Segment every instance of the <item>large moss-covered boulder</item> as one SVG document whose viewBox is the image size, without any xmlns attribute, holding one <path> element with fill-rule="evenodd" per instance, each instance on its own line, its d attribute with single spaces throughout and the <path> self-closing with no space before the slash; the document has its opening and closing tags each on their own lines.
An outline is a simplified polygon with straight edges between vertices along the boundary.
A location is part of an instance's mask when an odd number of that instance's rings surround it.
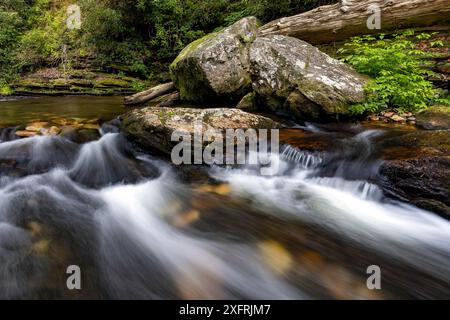
<svg viewBox="0 0 450 320">
<path fill-rule="evenodd" d="M 223 132 L 227 129 L 268 129 L 281 128 L 280 124 L 266 117 L 245 112 L 239 109 L 221 108 L 212 108 L 208 109 L 179 107 L 175 108 L 153 107 L 147 107 L 145 108 L 132 110 L 123 116 L 122 131 L 126 136 L 145 148 L 158 150 L 166 154 L 170 154 L 173 147 L 177 142 L 171 141 L 172 134 L 176 131 L 185 133 L 190 135 L 193 140 L 194 136 L 194 124 L 201 124 L 202 134 L 207 130 L 211 128 Z"/>
<path fill-rule="evenodd" d="M 348 114 L 350 105 L 364 101 L 364 89 L 367 79 L 343 63 L 332 58 L 315 47 L 301 40 L 295 38 L 277 35 L 260 37 L 253 42 L 250 51 L 251 72 L 253 81 L 253 88 L 262 103 L 275 111 L 284 111 L 300 118 L 317 118 L 325 114 L 331 115 L 336 114 Z"/>
<path fill-rule="evenodd" d="M 175 86 L 179 89 L 182 100 L 201 103 L 217 100 L 226 101 L 236 101 L 248 92 L 251 87 L 251 80 L 249 72 L 249 47 L 256 37 L 256 33 L 259 25 L 256 17 L 247 17 L 218 33 L 213 33 L 193 42 L 185 48 L 170 66 L 171 75 Z"/>
</svg>

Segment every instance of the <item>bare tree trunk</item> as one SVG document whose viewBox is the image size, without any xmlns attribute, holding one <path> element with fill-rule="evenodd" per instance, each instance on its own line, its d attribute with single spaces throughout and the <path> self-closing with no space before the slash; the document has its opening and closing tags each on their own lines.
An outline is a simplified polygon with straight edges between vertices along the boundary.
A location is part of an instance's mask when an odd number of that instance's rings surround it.
<svg viewBox="0 0 450 320">
<path fill-rule="evenodd" d="M 282 18 L 268 23 L 260 28 L 260 36 L 275 34 L 291 36 L 316 44 L 327 43 L 346 39 L 353 36 L 374 33 L 382 33 L 390 30 L 402 28 L 426 26 L 442 23 L 450 20 L 450 0 L 341 0 L 338 4 L 322 6 L 308 12 L 289 17 Z"/>
<path fill-rule="evenodd" d="M 141 92 L 138 93 L 131 96 L 125 97 L 124 102 L 126 106 L 138 105 L 143 104 L 151 100 L 161 96 L 168 93 L 172 92 L 176 89 L 175 88 L 172 82 L 168 83 L 167 83 L 159 85 L 145 91 Z"/>
</svg>

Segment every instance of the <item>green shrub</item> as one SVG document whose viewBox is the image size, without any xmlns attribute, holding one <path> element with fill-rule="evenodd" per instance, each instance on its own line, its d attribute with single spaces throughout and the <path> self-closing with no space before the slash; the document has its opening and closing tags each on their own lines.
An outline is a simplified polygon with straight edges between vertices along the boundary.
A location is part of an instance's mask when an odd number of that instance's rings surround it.
<svg viewBox="0 0 450 320">
<path fill-rule="evenodd" d="M 58 65 L 61 58 L 61 49 L 64 44 L 69 45 L 73 42 L 74 34 L 65 28 L 66 7 L 62 1 L 42 0 L 9 0 L 6 7 L 0 3 L 0 80 L 10 82 L 20 75 L 20 73 L 34 69 L 46 65 Z"/>
<path fill-rule="evenodd" d="M 144 91 L 147 87 L 145 83 L 141 81 L 134 80 L 133 82 L 132 80 L 131 87 L 135 92 Z"/>
<path fill-rule="evenodd" d="M 7 96 L 12 94 L 13 92 L 13 91 L 7 83 L 3 81 L 0 81 L 0 96 Z"/>
<path fill-rule="evenodd" d="M 16 66 L 17 62 L 15 52 L 22 32 L 26 29 L 27 21 L 27 15 L 30 8 L 28 2 L 21 0 L 10 0 L 6 1 L 0 1 L 0 84 L 11 80 L 16 77 L 18 71 Z"/>
<path fill-rule="evenodd" d="M 249 8 L 253 9 L 253 15 L 256 15 L 261 21 L 266 22 L 282 17 L 296 14 L 313 9 L 313 8 L 338 2 L 337 0 L 305 0 L 301 1 L 295 0 L 279 0 L 275 1 L 271 0 L 256 0 L 252 1 L 247 1 Z"/>
<path fill-rule="evenodd" d="M 377 37 L 371 36 L 355 37 L 337 52 L 346 56 L 342 59 L 353 66 L 356 70 L 374 78 L 366 88 L 367 98 L 364 103 L 353 106 L 353 113 L 358 114 L 369 112 L 378 112 L 385 108 L 397 108 L 400 112 L 421 110 L 432 104 L 448 104 L 448 98 L 442 96 L 439 89 L 435 88 L 432 83 L 428 81 L 427 77 L 435 74 L 427 68 L 429 64 L 425 58 L 426 53 L 417 49 L 414 40 L 428 39 L 431 35 L 425 34 L 416 35 L 410 30 L 387 40 L 383 34 Z"/>
<path fill-rule="evenodd" d="M 125 63 L 133 56 L 131 64 L 142 73 L 146 73 L 142 65 L 149 65 L 149 61 L 164 60 L 171 60 L 189 43 L 217 29 L 225 27 L 246 16 L 254 15 L 264 22 L 286 15 L 296 14 L 320 5 L 336 2 L 336 0 L 281 0 L 277 2 L 269 0 L 136 0 L 113 1 L 109 0 L 98 1 L 90 0 L 79 0 L 83 14 L 83 44 L 88 44 L 94 46 L 104 59 L 113 58 Z M 128 53 L 124 51 L 126 41 Z"/>
</svg>

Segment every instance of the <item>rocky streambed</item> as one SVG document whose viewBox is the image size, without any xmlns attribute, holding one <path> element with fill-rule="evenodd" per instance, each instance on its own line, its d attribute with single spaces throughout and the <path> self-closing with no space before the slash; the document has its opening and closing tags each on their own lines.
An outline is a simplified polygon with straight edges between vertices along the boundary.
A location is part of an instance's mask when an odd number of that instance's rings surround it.
<svg viewBox="0 0 450 320">
<path fill-rule="evenodd" d="M 123 111 L 120 101 L 110 101 L 111 113 L 98 117 L 88 116 L 90 108 L 76 117 L 70 111 L 71 107 L 61 99 L 59 119 L 46 112 L 35 112 L 29 121 L 4 128 L 0 148 L 0 217 L 0 255 L 6 263 L 0 266 L 0 297 L 5 298 L 245 298 L 445 298 L 450 296 L 447 268 L 450 264 L 448 246 L 450 222 L 443 218 L 447 204 L 445 190 L 449 132 L 445 130 L 428 131 L 405 125 L 362 123 L 298 124 L 285 119 L 248 113 L 235 109 L 144 108 L 131 110 L 116 119 Z M 281 170 L 276 176 L 261 176 L 258 168 L 242 166 L 173 166 L 167 155 L 170 146 L 163 143 L 176 128 L 190 129 L 191 120 L 197 117 L 219 129 L 229 126 L 279 128 L 282 148 L 278 157 Z M 68 291 L 65 286 L 66 266 L 76 263 L 84 273 L 84 288 L 81 292 Z M 366 288 L 367 267 L 374 264 L 382 267 L 383 291 L 371 291 Z M 93 130 L 97 136 L 86 140 L 78 140 L 63 133 L 61 120 L 78 131 Z M 78 110 L 104 104 L 95 98 L 79 99 Z M 40 125 L 39 133 L 31 138 L 13 135 L 20 128 L 35 133 Z M 30 100 L 37 110 L 49 101 L 37 99 Z M 44 128 L 60 127 L 61 132 L 46 136 Z"/>
<path fill-rule="evenodd" d="M 328 160 L 326 174 L 334 176 L 341 169 L 332 162 L 360 157 L 365 151 L 368 163 L 360 163 L 361 167 L 356 168 L 358 176 L 358 171 L 374 162 L 377 166 L 363 178 L 369 179 L 384 189 L 386 193 L 394 198 L 412 202 L 422 208 L 434 211 L 446 218 L 450 217 L 449 197 L 450 191 L 448 180 L 449 175 L 450 137 L 449 123 L 443 114 L 436 113 L 441 109 L 433 107 L 417 116 L 422 127 L 436 128 L 442 130 L 424 130 L 412 124 L 368 121 L 358 125 L 330 123 L 313 125 L 318 130 L 292 129 L 296 124 L 285 119 L 272 120 L 265 115 L 259 115 L 243 112 L 238 109 L 212 109 L 148 107 L 131 111 L 122 116 L 122 132 L 132 141 L 137 142 L 140 146 L 169 155 L 177 142 L 171 141 L 172 133 L 178 129 L 190 133 L 194 138 L 194 121 L 200 119 L 205 128 L 210 126 L 219 130 L 238 128 L 268 129 L 282 128 L 280 134 L 282 144 L 288 144 L 308 152 L 324 152 L 332 155 Z M 360 132 L 363 130 L 378 130 L 379 134 L 373 138 L 367 150 L 355 150 L 351 147 L 336 143 L 336 139 Z M 352 173 L 347 171 L 346 175 L 352 177 Z"/>
<path fill-rule="evenodd" d="M 366 78 L 306 42 L 285 36 L 260 36 L 256 19 L 249 17 L 189 45 L 171 65 L 172 83 L 163 84 L 126 100 L 152 101 L 147 105 L 125 110 L 121 98 L 67 97 L 24 99 L 0 101 L 0 257 L 5 264 L 0 265 L 0 298 L 15 298 L 268 299 L 333 298 L 337 299 L 450 298 L 450 248 L 450 186 L 450 131 L 447 109 L 438 107 L 413 115 L 387 111 L 366 121 L 338 122 L 336 118 L 348 120 L 350 104 L 363 101 Z M 169 158 L 177 141 L 173 141 L 173 134 L 182 131 L 190 146 L 195 145 L 197 124 L 204 135 L 208 127 L 221 134 L 230 129 L 274 129 L 281 145 L 277 153 L 261 149 L 250 151 L 277 164 L 277 170 L 263 176 L 264 165 L 245 164 L 177 165 Z M 69 292 L 65 286 L 66 267 L 75 263 L 84 271 L 84 291 Z M 368 267 L 376 265 L 382 270 L 383 291 L 371 291 L 366 284 Z"/>
</svg>

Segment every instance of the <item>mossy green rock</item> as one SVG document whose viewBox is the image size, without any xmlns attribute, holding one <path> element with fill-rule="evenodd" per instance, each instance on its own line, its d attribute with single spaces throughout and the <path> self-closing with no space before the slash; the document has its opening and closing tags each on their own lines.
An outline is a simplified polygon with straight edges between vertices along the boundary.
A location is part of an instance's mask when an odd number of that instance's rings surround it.
<svg viewBox="0 0 450 320">
<path fill-rule="evenodd" d="M 450 129 L 450 107 L 446 106 L 433 106 L 421 112 L 416 115 L 417 126 L 424 129 L 429 130 L 441 130 Z"/>
<path fill-rule="evenodd" d="M 193 42 L 185 48 L 170 66 L 170 70 L 173 82 L 180 92 L 181 100 L 202 103 L 220 100 L 224 102 L 231 101 L 237 101 L 251 89 L 251 79 L 249 71 L 249 49 L 256 36 L 259 25 L 258 20 L 254 17 L 247 17 L 220 32 L 211 34 Z"/>
<path fill-rule="evenodd" d="M 251 92 L 249 93 L 243 97 L 236 107 L 238 109 L 239 109 L 250 112 L 253 111 L 257 111 L 258 107 L 257 105 L 256 96 L 254 92 Z"/>
<path fill-rule="evenodd" d="M 128 94 L 136 92 L 135 83 L 146 86 L 145 82 L 139 79 L 116 74 L 111 74 L 100 72 L 95 72 L 91 70 L 69 70 L 65 73 L 61 70 L 57 68 L 44 68 L 17 80 L 12 86 L 14 90 L 14 94 L 33 95 L 67 95 L 78 94 L 101 95 L 124 94 Z"/>
<path fill-rule="evenodd" d="M 269 107 L 275 111 L 281 111 L 288 112 L 299 118 L 317 118 L 324 114 L 332 115 L 350 113 L 350 105 L 364 101 L 364 87 L 367 82 L 367 78 L 359 74 L 344 63 L 332 58 L 315 47 L 301 40 L 295 38 L 277 35 L 260 37 L 253 42 L 250 51 L 251 74 L 253 81 L 253 88 L 261 100 Z"/>
</svg>

